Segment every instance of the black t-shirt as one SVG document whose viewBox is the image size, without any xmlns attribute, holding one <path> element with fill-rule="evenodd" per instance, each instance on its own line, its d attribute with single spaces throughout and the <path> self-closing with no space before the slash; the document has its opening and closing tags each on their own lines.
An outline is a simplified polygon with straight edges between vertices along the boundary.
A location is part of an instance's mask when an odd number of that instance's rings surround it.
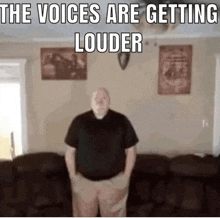
<svg viewBox="0 0 220 218">
<path fill-rule="evenodd" d="M 99 180 L 108 179 L 116 175 L 124 170 L 126 157 L 125 154 L 125 149 L 134 146 L 138 141 L 137 136 L 130 122 L 127 117 L 119 113 L 109 109 L 107 113 L 103 119 L 97 119 L 94 114 L 92 110 L 79 115 L 73 120 L 70 126 L 66 136 L 65 141 L 68 145 L 76 148 L 76 170 L 89 179 L 94 180 Z"/>
</svg>

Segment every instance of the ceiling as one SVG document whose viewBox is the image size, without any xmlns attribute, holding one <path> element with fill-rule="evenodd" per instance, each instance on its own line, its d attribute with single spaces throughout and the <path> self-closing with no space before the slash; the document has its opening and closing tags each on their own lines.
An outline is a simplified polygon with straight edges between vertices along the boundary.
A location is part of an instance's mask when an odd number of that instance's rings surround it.
<svg viewBox="0 0 220 218">
<path fill-rule="evenodd" d="M 70 3 L 98 3 L 101 9 L 99 11 L 101 18 L 100 22 L 97 24 L 78 24 L 80 23 L 72 24 L 59 24 L 52 24 L 48 22 L 45 24 L 39 24 L 36 3 L 45 3 L 45 1 L 39 0 L 32 0 L 31 3 L 31 16 L 32 24 L 0 24 L 0 42 L 9 41 L 66 41 L 73 40 L 74 32 L 80 32 L 80 36 L 82 37 L 88 32 L 119 32 L 117 33 L 126 32 L 132 32 L 136 31 L 131 24 L 106 24 L 105 21 L 107 5 L 109 3 L 130 3 L 139 2 L 142 0 L 112 0 L 108 1 L 102 0 L 95 0 L 86 2 L 82 0 L 74 0 Z M 216 36 L 220 36 L 220 15 L 218 24 L 181 24 L 177 26 L 174 30 L 168 33 L 162 34 L 157 35 L 158 38 L 169 37 L 201 37 Z M 204 2 L 214 3 L 218 4 L 220 9 L 220 0 L 217 0 L 209 2 L 209 0 L 184 0 L 189 2 L 193 1 L 194 3 L 198 2 L 203 3 Z M 8 0 L 7 3 L 30 3 L 30 0 Z M 71 2 L 67 1 L 65 2 L 61 0 L 53 0 L 53 3 L 59 4 L 64 3 L 68 4 Z M 145 38 L 155 37 L 155 35 L 149 34 L 145 34 L 144 37 Z M 48 0 L 47 2 L 51 4 Z"/>
</svg>

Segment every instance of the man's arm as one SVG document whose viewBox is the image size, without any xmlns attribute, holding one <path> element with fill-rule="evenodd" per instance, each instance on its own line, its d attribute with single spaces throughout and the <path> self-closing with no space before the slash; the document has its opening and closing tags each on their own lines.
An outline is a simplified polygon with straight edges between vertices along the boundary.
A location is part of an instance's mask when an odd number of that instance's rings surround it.
<svg viewBox="0 0 220 218">
<path fill-rule="evenodd" d="M 68 148 L 65 154 L 65 160 L 69 174 L 70 178 L 73 178 L 76 174 L 76 164 L 75 160 L 76 152 L 76 148 L 72 147 L 67 146 L 69 147 Z"/>
<path fill-rule="evenodd" d="M 131 175 L 133 169 L 136 161 L 136 146 L 133 146 L 127 149 L 126 150 L 126 164 L 124 172 L 124 175 Z"/>
</svg>

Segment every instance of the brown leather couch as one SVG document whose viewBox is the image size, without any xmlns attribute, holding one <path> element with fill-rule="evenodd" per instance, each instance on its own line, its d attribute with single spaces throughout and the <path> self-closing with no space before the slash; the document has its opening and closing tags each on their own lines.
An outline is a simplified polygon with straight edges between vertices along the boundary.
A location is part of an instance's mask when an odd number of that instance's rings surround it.
<svg viewBox="0 0 220 218">
<path fill-rule="evenodd" d="M 178 156 L 171 159 L 161 155 L 146 154 L 144 155 L 138 155 L 136 164 L 131 178 L 130 189 L 127 206 L 128 206 L 128 216 L 154 216 L 158 217 L 183 216 L 220 216 L 220 187 L 219 164 L 219 158 L 215 158 L 209 155 L 202 158 L 194 155 L 188 155 Z M 71 189 L 68 174 L 63 156 L 50 152 L 42 152 L 18 156 L 12 161 L 0 161 L 0 216 L 56 216 L 72 216 Z"/>
</svg>

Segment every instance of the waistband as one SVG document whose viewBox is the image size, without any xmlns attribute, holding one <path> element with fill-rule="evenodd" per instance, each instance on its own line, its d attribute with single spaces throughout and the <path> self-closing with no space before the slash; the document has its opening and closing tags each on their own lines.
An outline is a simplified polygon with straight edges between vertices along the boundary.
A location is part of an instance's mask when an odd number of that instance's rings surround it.
<svg viewBox="0 0 220 218">
<path fill-rule="evenodd" d="M 90 180 L 95 181 L 108 180 L 124 172 L 122 171 L 118 172 L 118 173 L 107 176 L 105 176 L 99 177 L 101 176 L 97 177 L 93 177 L 88 175 L 85 175 L 81 173 L 80 174 L 84 177 Z"/>
</svg>

